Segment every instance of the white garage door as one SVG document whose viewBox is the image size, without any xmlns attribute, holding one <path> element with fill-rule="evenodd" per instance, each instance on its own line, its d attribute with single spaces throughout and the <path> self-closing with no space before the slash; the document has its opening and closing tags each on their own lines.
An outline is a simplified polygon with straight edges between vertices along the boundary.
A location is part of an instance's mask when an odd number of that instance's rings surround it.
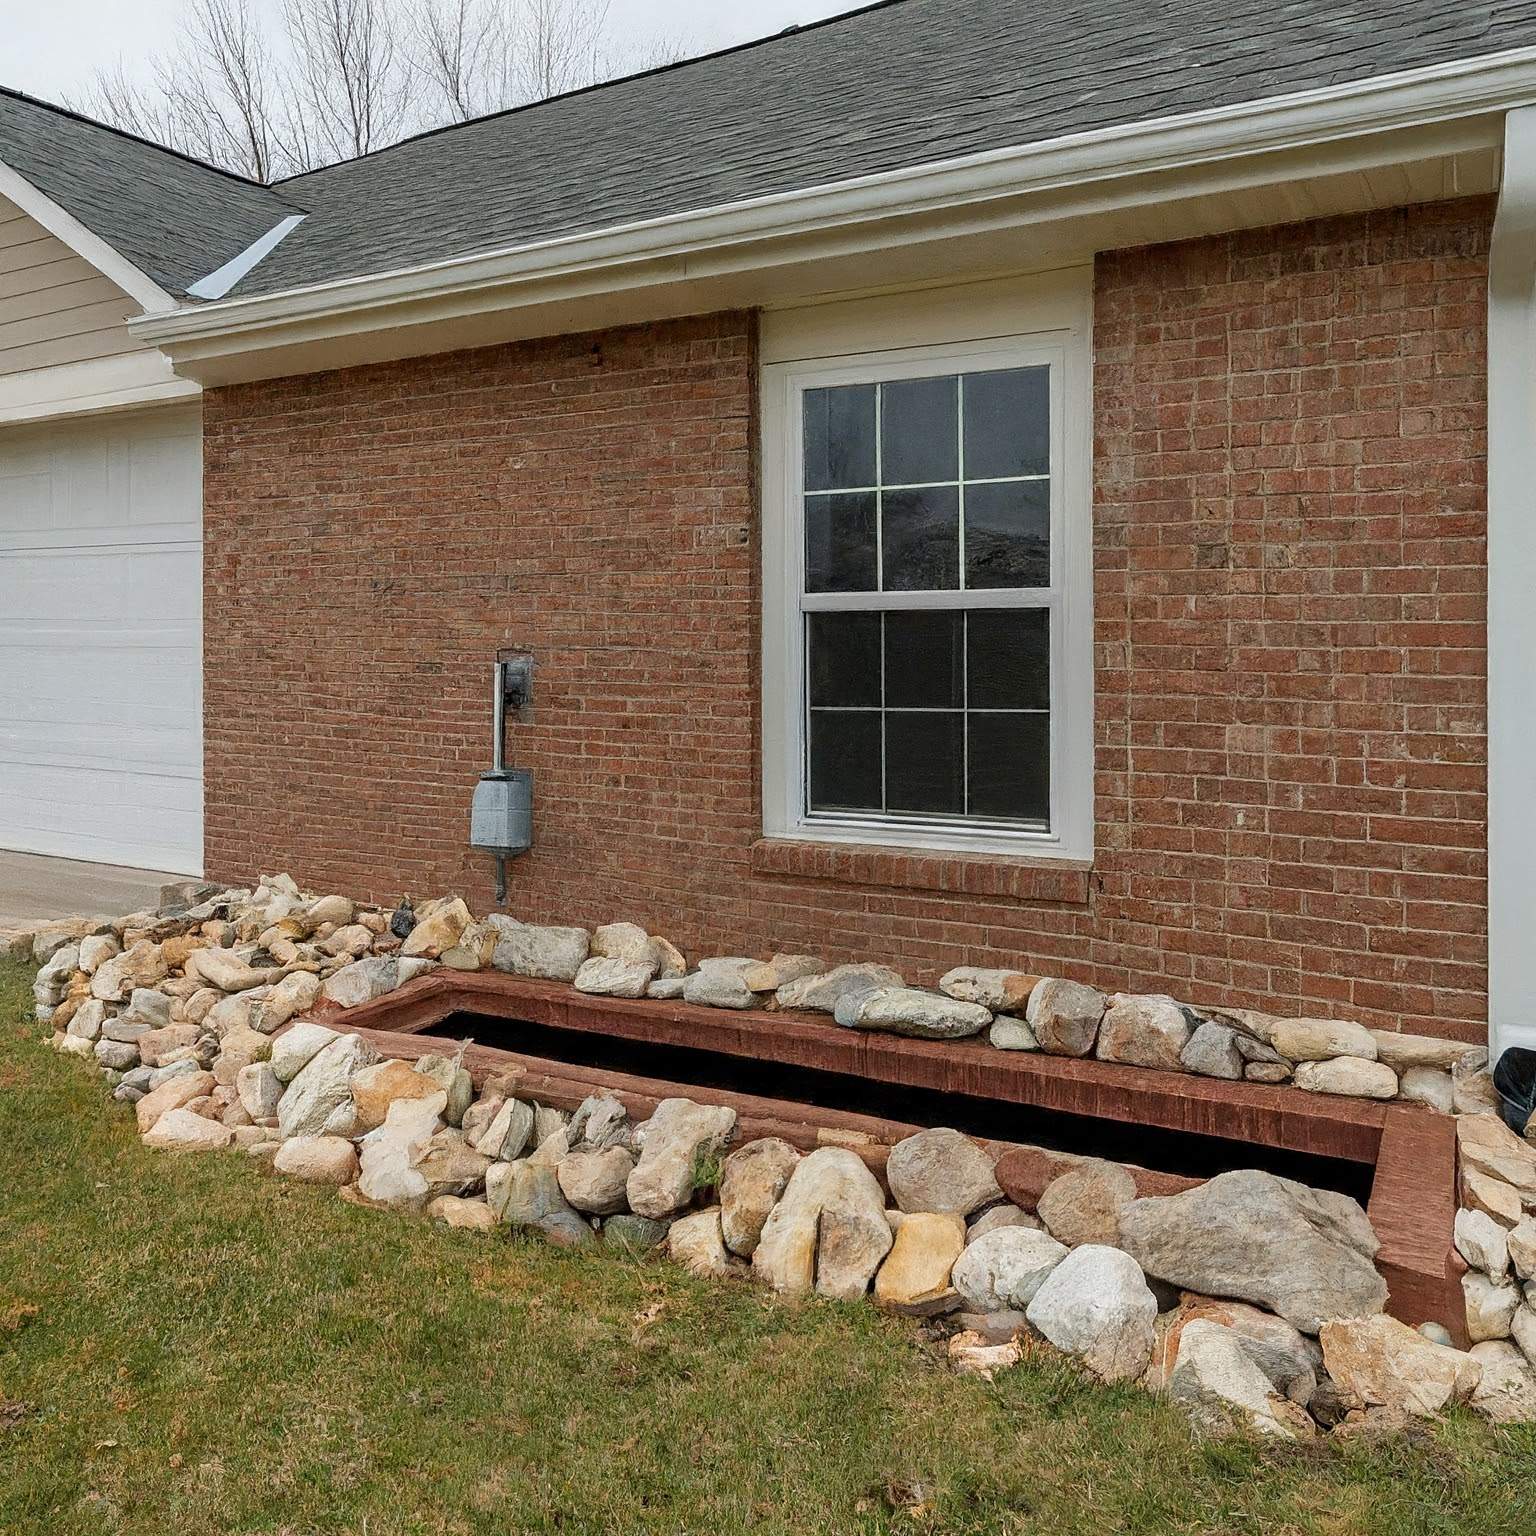
<svg viewBox="0 0 1536 1536">
<path fill-rule="evenodd" d="M 0 847 L 195 875 L 202 869 L 201 650 L 201 448 L 199 414 L 181 409 L 111 415 L 43 428 L 0 429 Z"/>
</svg>

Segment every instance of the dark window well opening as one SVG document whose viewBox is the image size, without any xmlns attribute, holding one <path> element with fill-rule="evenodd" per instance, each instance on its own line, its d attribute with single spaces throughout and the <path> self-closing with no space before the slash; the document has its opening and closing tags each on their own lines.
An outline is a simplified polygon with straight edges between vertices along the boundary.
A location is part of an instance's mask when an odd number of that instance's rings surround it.
<svg viewBox="0 0 1536 1536">
<path fill-rule="evenodd" d="M 1316 1187 L 1340 1191 L 1366 1204 L 1375 1172 L 1369 1165 L 1231 1140 L 895 1084 L 822 1069 L 743 1057 L 692 1047 L 629 1040 L 592 1032 L 459 1012 L 423 1033 L 543 1058 L 554 1066 L 590 1067 L 710 1090 L 744 1093 L 799 1103 L 810 1108 L 858 1113 L 921 1126 L 947 1126 L 983 1138 L 1034 1145 L 1059 1152 L 1103 1158 L 1193 1178 L 1207 1178 L 1235 1168 L 1258 1168 Z"/>
</svg>

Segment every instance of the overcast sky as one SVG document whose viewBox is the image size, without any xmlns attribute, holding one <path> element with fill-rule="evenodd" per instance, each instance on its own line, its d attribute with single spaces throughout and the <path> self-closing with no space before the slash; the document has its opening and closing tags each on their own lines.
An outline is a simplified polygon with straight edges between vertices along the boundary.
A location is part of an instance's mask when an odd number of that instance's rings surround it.
<svg viewBox="0 0 1536 1536">
<path fill-rule="evenodd" d="M 0 83 L 51 100 L 82 90 L 97 67 L 114 66 L 120 56 L 130 71 L 170 39 L 186 0 L 0 0 Z M 612 0 L 610 27 L 616 39 L 632 32 L 645 36 L 682 36 L 697 54 L 855 8 L 862 0 Z M 275 8 L 281 0 L 254 0 L 258 6 Z"/>
</svg>

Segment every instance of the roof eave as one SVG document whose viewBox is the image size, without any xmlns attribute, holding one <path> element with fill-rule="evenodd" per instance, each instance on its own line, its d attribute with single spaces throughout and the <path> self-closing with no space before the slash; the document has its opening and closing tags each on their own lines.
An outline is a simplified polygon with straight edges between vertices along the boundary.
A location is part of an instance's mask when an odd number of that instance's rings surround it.
<svg viewBox="0 0 1536 1536">
<path fill-rule="evenodd" d="M 739 269 L 787 242 L 834 238 L 843 252 L 862 226 L 873 244 L 886 239 L 891 220 L 923 221 L 927 239 L 944 219 L 973 228 L 980 209 L 1006 205 L 1024 220 L 1031 201 L 1060 207 L 1065 196 L 1094 207 L 1133 206 L 1230 175 L 1233 164 L 1437 127 L 1466 148 L 1496 145 L 1502 112 L 1536 100 L 1536 48 L 1523 48 L 1347 84 L 1048 140 L 459 258 L 154 314 L 132 322 L 133 334 L 189 359 L 412 322 L 538 301 L 542 289 L 569 294 L 578 279 L 591 294 L 654 281 L 676 281 L 713 253 Z"/>
</svg>

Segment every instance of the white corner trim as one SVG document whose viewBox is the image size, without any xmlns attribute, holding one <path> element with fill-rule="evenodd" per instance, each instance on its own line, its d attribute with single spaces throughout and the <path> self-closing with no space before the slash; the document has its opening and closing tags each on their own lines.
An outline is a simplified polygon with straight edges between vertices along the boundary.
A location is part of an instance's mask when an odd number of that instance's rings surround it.
<svg viewBox="0 0 1536 1536">
<path fill-rule="evenodd" d="M 27 215 L 133 298 L 147 314 L 163 314 L 177 309 L 176 300 L 125 257 L 8 165 L 0 160 L 0 195 L 17 205 Z"/>
<path fill-rule="evenodd" d="M 341 317 L 351 317 L 346 330 L 403 323 L 402 306 L 465 304 L 468 295 L 494 290 L 522 294 L 535 285 L 590 274 L 605 292 L 630 286 L 622 271 L 646 263 L 671 263 L 674 279 L 705 253 L 826 232 L 898 217 L 936 216 L 993 202 L 1101 185 L 1103 198 L 1114 198 L 1113 187 L 1161 172 L 1213 167 L 1234 159 L 1491 116 L 1536 99 L 1536 48 L 1526 48 L 1258 101 L 1066 136 L 474 255 L 182 309 L 132 322 L 141 339 L 170 345 L 267 333 L 335 334 Z"/>
<path fill-rule="evenodd" d="M 294 214 L 284 218 L 233 258 L 186 289 L 189 296 L 205 300 L 215 300 L 223 297 L 281 242 L 305 218 L 304 214 Z"/>
<path fill-rule="evenodd" d="M 1488 334 L 1488 879 L 1490 1052 L 1494 1057 L 1513 1044 L 1536 1049 L 1536 764 L 1536 693 L 1531 676 L 1536 650 L 1536 350 L 1536 106 L 1524 106 L 1506 116 L 1502 184 L 1490 251 Z"/>
</svg>

